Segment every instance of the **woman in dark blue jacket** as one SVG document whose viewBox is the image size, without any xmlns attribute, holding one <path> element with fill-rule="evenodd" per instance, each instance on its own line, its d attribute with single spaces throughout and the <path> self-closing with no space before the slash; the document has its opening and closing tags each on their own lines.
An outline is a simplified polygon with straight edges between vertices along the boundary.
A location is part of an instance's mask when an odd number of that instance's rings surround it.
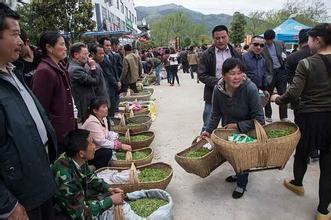
<svg viewBox="0 0 331 220">
<path fill-rule="evenodd" d="M 206 136 L 209 137 L 213 130 L 217 128 L 218 124 L 222 119 L 222 127 L 229 129 L 236 129 L 241 133 L 245 133 L 254 128 L 254 124 L 253 119 L 255 119 L 262 124 L 265 123 L 263 110 L 256 85 L 244 75 L 244 66 L 241 60 L 237 58 L 229 58 L 224 63 L 222 67 L 222 77 L 214 89 L 212 101 L 212 113 L 207 125 L 206 130 L 202 133 L 202 137 Z M 232 182 L 237 182 L 237 186 L 232 194 L 233 198 L 241 198 L 245 191 L 248 181 L 248 173 L 238 175 L 230 176 L 225 181 Z"/>
</svg>

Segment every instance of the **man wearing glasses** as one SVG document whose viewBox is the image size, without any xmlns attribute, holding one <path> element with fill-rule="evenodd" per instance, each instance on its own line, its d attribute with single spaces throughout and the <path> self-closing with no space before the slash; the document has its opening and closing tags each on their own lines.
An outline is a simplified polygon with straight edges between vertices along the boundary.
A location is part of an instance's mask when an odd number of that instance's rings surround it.
<svg viewBox="0 0 331 220">
<path fill-rule="evenodd" d="M 265 45 L 265 41 L 263 37 L 259 36 L 254 36 L 252 39 L 251 43 L 250 43 L 248 52 L 242 55 L 243 60 L 246 66 L 246 75 L 254 82 L 258 89 L 262 90 L 265 96 L 269 98 L 269 94 L 267 90 L 268 88 L 267 74 L 267 70 L 265 60 L 262 56 L 261 54 Z"/>
</svg>

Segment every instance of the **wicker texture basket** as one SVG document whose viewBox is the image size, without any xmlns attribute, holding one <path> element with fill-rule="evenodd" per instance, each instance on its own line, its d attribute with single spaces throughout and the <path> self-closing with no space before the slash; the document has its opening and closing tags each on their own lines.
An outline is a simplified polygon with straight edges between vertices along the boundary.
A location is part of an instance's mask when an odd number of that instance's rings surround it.
<svg viewBox="0 0 331 220">
<path fill-rule="evenodd" d="M 129 96 L 120 96 L 120 102 L 127 101 L 141 100 L 144 101 L 150 100 L 152 94 L 148 91 L 144 91 L 140 93 L 134 93 Z"/>
<path fill-rule="evenodd" d="M 145 148 L 149 147 L 150 145 L 153 141 L 155 137 L 154 132 L 150 131 L 145 131 L 147 132 L 141 132 L 132 134 L 131 137 L 137 135 L 144 135 L 149 136 L 149 138 L 145 140 L 141 141 L 130 141 L 130 142 L 125 140 L 124 142 L 122 143 L 130 145 L 133 150 Z"/>
<path fill-rule="evenodd" d="M 125 160 L 111 160 L 109 163 L 110 166 L 115 167 L 122 167 L 129 168 L 133 162 L 135 165 L 136 166 L 140 166 L 144 165 L 149 164 L 152 162 L 153 156 L 154 154 L 153 149 L 149 148 L 141 148 L 143 149 L 133 150 L 132 153 L 135 152 L 140 151 L 144 151 L 147 153 L 147 157 L 143 159 L 139 160 L 135 160 L 129 159 L 128 161 L 127 157 Z"/>
<path fill-rule="evenodd" d="M 300 132 L 298 127 L 294 123 L 286 122 L 277 122 L 266 125 L 263 127 L 254 119 L 255 129 L 247 134 L 253 137 L 257 137 L 257 141 L 252 143 L 247 143 L 238 144 L 227 140 L 230 135 L 237 131 L 220 128 L 214 130 L 211 137 L 218 150 L 222 155 L 233 167 L 237 174 L 246 171 L 255 171 L 273 168 L 283 169 L 293 152 L 300 138 Z M 287 129 L 291 131 L 291 134 L 283 137 L 268 139 L 266 132 L 275 129 Z"/>
<path fill-rule="evenodd" d="M 196 143 L 197 138 L 192 142 L 192 146 L 179 153 L 176 154 L 175 157 L 176 162 L 183 168 L 186 172 L 195 174 L 203 178 L 207 177 L 214 170 L 226 161 L 224 159 L 215 147 L 208 153 L 202 157 L 198 158 L 194 158 L 194 159 L 186 157 L 187 152 L 188 152 L 195 149 L 200 148 L 204 145 L 209 142 L 213 145 L 213 144 L 210 139 L 208 141 L 203 139 L 197 142 Z"/>
<path fill-rule="evenodd" d="M 123 127 L 120 123 L 120 119 L 116 118 L 112 118 L 114 125 L 111 125 L 110 128 L 112 131 L 122 133 L 126 132 L 128 129 L 133 133 L 143 132 L 144 131 L 148 131 L 152 123 L 152 120 L 150 116 L 142 115 L 138 115 L 140 116 L 136 116 L 129 118 L 126 119 L 126 125 L 124 126 Z M 128 126 L 129 123 L 133 123 L 138 125 L 131 126 Z"/>
<path fill-rule="evenodd" d="M 161 169 L 166 171 L 170 173 L 169 174 L 165 179 L 159 181 L 151 182 L 140 182 L 136 183 L 118 184 L 111 184 L 110 187 L 114 188 L 118 188 L 122 189 L 125 193 L 142 190 L 145 189 L 166 189 L 172 178 L 173 174 L 173 170 L 171 166 L 165 163 L 159 162 L 158 163 L 154 163 L 137 167 L 138 171 L 147 168 L 152 168 Z M 114 170 L 122 171 L 127 169 L 128 168 L 112 167 L 107 167 L 96 170 L 97 173 L 107 169 Z"/>
</svg>

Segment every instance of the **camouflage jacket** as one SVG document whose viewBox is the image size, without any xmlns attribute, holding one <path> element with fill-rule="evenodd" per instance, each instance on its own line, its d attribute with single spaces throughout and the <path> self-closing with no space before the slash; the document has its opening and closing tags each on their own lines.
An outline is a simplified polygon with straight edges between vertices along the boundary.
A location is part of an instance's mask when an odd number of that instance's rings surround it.
<svg viewBox="0 0 331 220">
<path fill-rule="evenodd" d="M 108 209 L 112 206 L 112 199 L 108 196 L 103 199 L 97 199 L 96 196 L 102 194 L 108 193 L 109 185 L 97 177 L 94 171 L 91 170 L 86 163 L 79 168 L 72 159 L 64 154 L 62 154 L 56 161 L 52 167 L 52 169 L 58 189 L 58 190 L 55 196 L 55 201 L 56 209 L 66 215 L 71 217 L 73 219 L 78 219 L 82 220 L 89 219 L 94 219 L 104 211 Z M 88 199 L 93 194 L 95 199 Z"/>
</svg>

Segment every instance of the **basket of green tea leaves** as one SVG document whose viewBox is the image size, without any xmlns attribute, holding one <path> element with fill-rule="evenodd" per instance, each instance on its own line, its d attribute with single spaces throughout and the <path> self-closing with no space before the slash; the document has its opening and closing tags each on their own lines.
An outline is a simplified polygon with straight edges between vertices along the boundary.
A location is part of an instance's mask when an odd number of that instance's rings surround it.
<svg viewBox="0 0 331 220">
<path fill-rule="evenodd" d="M 247 133 L 248 136 L 257 139 L 250 143 L 238 143 L 228 140 L 228 137 L 239 131 L 229 129 L 219 128 L 214 130 L 211 137 L 217 149 L 228 162 L 233 166 L 234 170 L 238 173 L 249 171 L 256 171 L 270 169 L 283 169 L 293 152 L 299 141 L 301 135 L 299 129 L 296 124 L 289 122 L 277 122 L 271 123 L 262 127 L 258 121 L 254 120 L 255 129 Z"/>
<path fill-rule="evenodd" d="M 198 136 L 192 143 L 192 146 L 180 152 L 175 155 L 175 160 L 186 172 L 195 174 L 203 178 L 209 176 L 209 174 L 223 163 L 226 161 L 224 159 L 214 146 L 211 150 L 203 146 L 209 143 L 212 147 L 214 145 L 210 139 L 202 139 L 198 140 Z"/>
<path fill-rule="evenodd" d="M 113 167 L 124 167 L 129 168 L 133 162 L 136 166 L 140 166 L 151 163 L 153 158 L 153 149 L 149 148 L 143 148 L 141 149 L 133 150 L 131 153 L 130 151 L 124 152 L 118 151 L 116 152 L 116 156 L 117 160 L 111 160 L 109 165 Z"/>
<path fill-rule="evenodd" d="M 133 133 L 143 132 L 144 131 L 148 131 L 152 123 L 152 120 L 150 116 L 144 115 L 139 115 L 131 117 L 130 117 L 126 119 L 125 118 L 123 115 L 121 118 L 111 118 L 111 120 L 110 129 L 115 132 L 125 133 L 127 130 L 128 129 Z"/>
<path fill-rule="evenodd" d="M 134 149 L 138 149 L 145 148 L 149 147 L 152 142 L 153 142 L 154 138 L 155 137 L 154 132 L 150 131 L 141 132 L 132 134 L 131 133 L 128 129 L 125 134 L 125 135 L 121 133 L 119 134 L 119 138 L 120 142 L 131 145 L 131 148 Z"/>
<path fill-rule="evenodd" d="M 114 188 L 121 188 L 125 192 L 131 192 L 144 189 L 165 189 L 171 181 L 173 175 L 173 171 L 171 166 L 165 163 L 159 162 L 136 167 L 132 164 L 130 169 L 130 173 L 129 182 L 125 184 L 111 184 L 110 186 Z M 129 168 L 117 167 L 112 167 L 108 169 L 121 171 Z"/>
</svg>

